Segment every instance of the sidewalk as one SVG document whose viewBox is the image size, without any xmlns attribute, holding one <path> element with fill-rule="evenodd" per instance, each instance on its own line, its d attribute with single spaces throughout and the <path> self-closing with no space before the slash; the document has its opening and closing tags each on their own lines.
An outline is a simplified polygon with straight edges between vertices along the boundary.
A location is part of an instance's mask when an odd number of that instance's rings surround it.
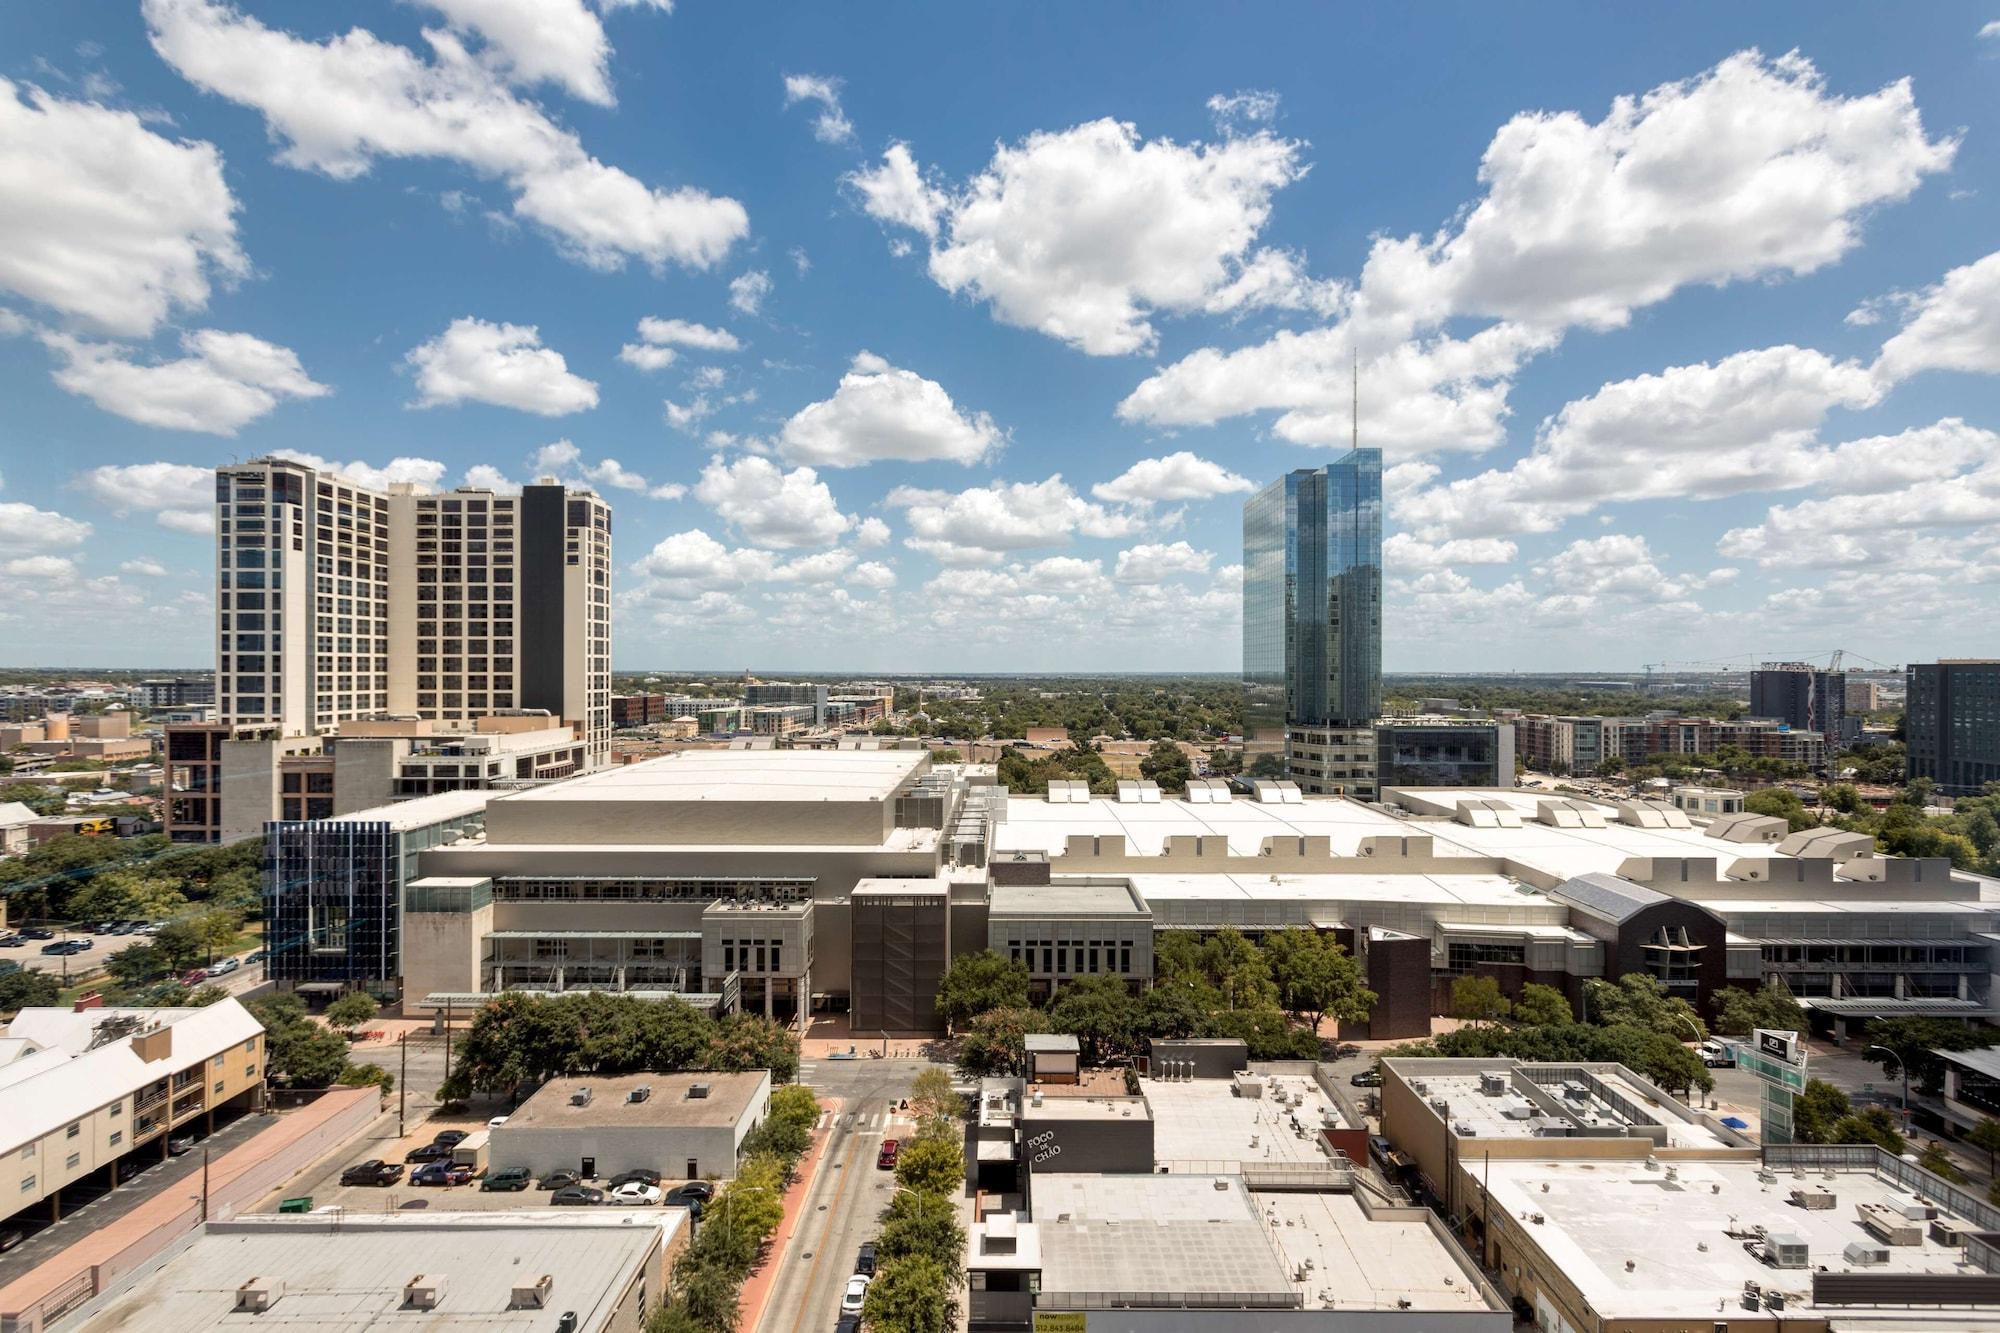
<svg viewBox="0 0 2000 1333">
<path fill-rule="evenodd" d="M 745 1281 L 740 1291 L 738 1328 L 755 1333 L 791 1240 L 803 1217 L 806 1201 L 812 1190 L 832 1130 L 828 1128 L 813 1131 L 811 1146 L 801 1160 L 794 1179 L 784 1198 L 784 1215 L 772 1238 L 766 1258 Z M 826 1098 L 821 1101 L 823 1120 L 840 1115 L 844 1102 L 841 1098 Z"/>
</svg>

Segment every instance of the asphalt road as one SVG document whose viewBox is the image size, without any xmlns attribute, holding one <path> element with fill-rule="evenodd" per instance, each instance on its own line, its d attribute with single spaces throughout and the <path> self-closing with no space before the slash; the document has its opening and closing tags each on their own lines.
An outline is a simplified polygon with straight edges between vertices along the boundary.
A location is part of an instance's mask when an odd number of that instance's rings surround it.
<svg viewBox="0 0 2000 1333">
<path fill-rule="evenodd" d="M 779 1260 L 776 1281 L 755 1333 L 830 1333 L 838 1319 L 841 1294 L 853 1273 L 860 1244 L 876 1236 L 880 1219 L 896 1188 L 892 1172 L 877 1169 L 877 1154 L 884 1138 L 906 1136 L 912 1126 L 907 1117 L 891 1114 L 890 1101 L 905 1099 L 924 1061 L 883 1059 L 837 1061 L 821 1059 L 802 1063 L 800 1078 L 824 1098 L 842 1097 L 842 1111 L 833 1118 L 819 1171 L 804 1204 L 805 1213 Z"/>
<path fill-rule="evenodd" d="M 157 1143 L 146 1144 L 137 1156 L 145 1159 L 145 1165 L 114 1189 L 108 1186 L 108 1172 L 65 1188 L 63 1218 L 48 1224 L 46 1203 L 7 1221 L 3 1229 L 32 1229 L 33 1233 L 20 1245 L 0 1257 L 0 1286 L 6 1285 L 54 1256 L 88 1232 L 101 1228 L 165 1192 L 199 1196 L 204 1148 L 215 1158 L 241 1145 L 276 1122 L 275 1117 L 248 1113 L 223 1126 L 184 1155 L 159 1161 Z M 120 1164 L 121 1176 L 139 1165 L 129 1158 Z M 176 1131 L 176 1135 L 198 1132 L 199 1122 Z"/>
</svg>

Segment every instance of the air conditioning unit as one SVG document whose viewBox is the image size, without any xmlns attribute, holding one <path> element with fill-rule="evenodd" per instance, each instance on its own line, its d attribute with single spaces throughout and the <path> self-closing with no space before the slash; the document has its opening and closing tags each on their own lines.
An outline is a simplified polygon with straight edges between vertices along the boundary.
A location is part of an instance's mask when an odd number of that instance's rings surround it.
<svg viewBox="0 0 2000 1333">
<path fill-rule="evenodd" d="M 252 1277 L 237 1288 L 234 1307 L 237 1312 L 262 1313 L 272 1308 L 283 1295 L 284 1287 L 282 1278 Z"/>
<path fill-rule="evenodd" d="M 1851 1242 L 1844 1248 L 1843 1257 L 1847 1263 L 1857 1266 L 1880 1266 L 1889 1263 L 1889 1253 L 1886 1247 L 1859 1241 Z"/>
<path fill-rule="evenodd" d="M 651 1096 L 652 1092 L 650 1085 L 640 1085 L 630 1090 L 627 1095 L 627 1101 L 631 1103 L 643 1103 Z"/>
<path fill-rule="evenodd" d="M 552 1275 L 544 1274 L 530 1283 L 516 1285 L 512 1288 L 509 1309 L 540 1309 L 546 1306 L 552 1291 L 553 1282 Z"/>
<path fill-rule="evenodd" d="M 1770 1260 L 1774 1267 L 1784 1269 L 1802 1269 L 1810 1266 L 1808 1242 L 1803 1238 L 1792 1233 L 1776 1233 L 1769 1236 L 1767 1241 Z"/>
<path fill-rule="evenodd" d="M 698 1082 L 691 1085 L 687 1092 L 687 1098 L 691 1100 L 696 1099 L 706 1099 L 710 1093 L 710 1085 Z"/>
<path fill-rule="evenodd" d="M 429 1311 L 438 1308 L 444 1293 L 444 1280 L 438 1276 L 419 1274 L 409 1279 L 403 1286 L 403 1305 L 405 1309 Z"/>
<path fill-rule="evenodd" d="M 587 1086 L 576 1089 L 571 1095 L 570 1100 L 571 1104 L 579 1107 L 588 1106 L 591 1102 L 593 1094 L 591 1089 Z"/>
</svg>

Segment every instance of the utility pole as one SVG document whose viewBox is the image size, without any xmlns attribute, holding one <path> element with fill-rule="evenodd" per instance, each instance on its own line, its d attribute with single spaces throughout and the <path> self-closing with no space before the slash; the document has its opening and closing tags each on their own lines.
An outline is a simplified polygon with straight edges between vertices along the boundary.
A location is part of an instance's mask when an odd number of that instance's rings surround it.
<svg viewBox="0 0 2000 1333">
<path fill-rule="evenodd" d="M 398 1081 L 399 1104 L 398 1108 L 399 1124 L 398 1138 L 402 1137 L 406 1131 L 405 1124 L 407 1097 L 407 1029 L 399 1037 L 400 1069 Z"/>
<path fill-rule="evenodd" d="M 210 1150 L 205 1146 L 203 1152 L 201 1210 L 200 1215 L 201 1221 L 204 1225 L 209 1220 L 210 1169 Z"/>
</svg>

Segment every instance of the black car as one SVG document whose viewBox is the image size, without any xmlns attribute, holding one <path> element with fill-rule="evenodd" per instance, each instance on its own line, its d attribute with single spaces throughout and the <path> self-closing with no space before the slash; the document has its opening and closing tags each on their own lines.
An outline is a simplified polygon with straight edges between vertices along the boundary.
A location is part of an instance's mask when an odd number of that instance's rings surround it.
<svg viewBox="0 0 2000 1333">
<path fill-rule="evenodd" d="M 410 1164 L 424 1164 L 440 1161 L 448 1161 L 452 1155 L 452 1148 L 438 1143 L 432 1143 L 415 1148 L 406 1154 L 404 1161 Z"/>
<path fill-rule="evenodd" d="M 22 928 L 19 933 L 25 940 L 51 940 L 55 938 L 55 932 L 51 929 L 39 927 Z"/>
<path fill-rule="evenodd" d="M 558 1190 L 551 1196 L 550 1204 L 556 1206 L 576 1206 L 601 1204 L 606 1196 L 603 1190 L 586 1186 L 577 1185 Z"/>
<path fill-rule="evenodd" d="M 860 1316 L 852 1314 L 844 1314 L 839 1317 L 836 1326 L 835 1333 L 860 1333 Z"/>
<path fill-rule="evenodd" d="M 433 1138 L 433 1145 L 442 1147 L 449 1150 L 454 1148 L 469 1136 L 469 1132 L 461 1130 L 447 1130 L 439 1133 Z"/>
<path fill-rule="evenodd" d="M 1349 1081 L 1352 1086 L 1367 1088 L 1379 1087 L 1382 1081 L 1380 1072 L 1375 1069 L 1366 1069 L 1351 1076 Z"/>
<path fill-rule="evenodd" d="M 28 941 L 25 936 L 17 933 L 10 933 L 0 937 L 0 948 L 23 948 Z"/>
<path fill-rule="evenodd" d="M 635 1168 L 621 1173 L 611 1179 L 609 1183 L 612 1187 L 636 1181 L 655 1186 L 660 1185 L 662 1177 L 657 1171 L 643 1168 Z"/>
<path fill-rule="evenodd" d="M 566 1170 L 559 1170 L 542 1177 L 537 1183 L 536 1188 L 544 1190 L 558 1191 L 574 1187 L 582 1183 L 582 1177 L 575 1172 Z"/>
<path fill-rule="evenodd" d="M 875 1242 L 864 1242 L 860 1247 L 854 1272 L 871 1277 L 875 1275 L 877 1264 L 877 1247 Z"/>
<path fill-rule="evenodd" d="M 71 941 L 61 941 L 43 945 L 40 951 L 43 955 L 68 955 L 76 952 Z"/>
<path fill-rule="evenodd" d="M 672 1194 L 703 1201 L 713 1199 L 715 1192 L 715 1185 L 707 1181 L 690 1181 L 671 1190 Z"/>
<path fill-rule="evenodd" d="M 372 1159 L 352 1166 L 343 1172 L 339 1181 L 343 1185 L 387 1186 L 396 1183 L 401 1177 L 404 1169 L 401 1165 L 384 1162 L 378 1159 Z"/>
</svg>

